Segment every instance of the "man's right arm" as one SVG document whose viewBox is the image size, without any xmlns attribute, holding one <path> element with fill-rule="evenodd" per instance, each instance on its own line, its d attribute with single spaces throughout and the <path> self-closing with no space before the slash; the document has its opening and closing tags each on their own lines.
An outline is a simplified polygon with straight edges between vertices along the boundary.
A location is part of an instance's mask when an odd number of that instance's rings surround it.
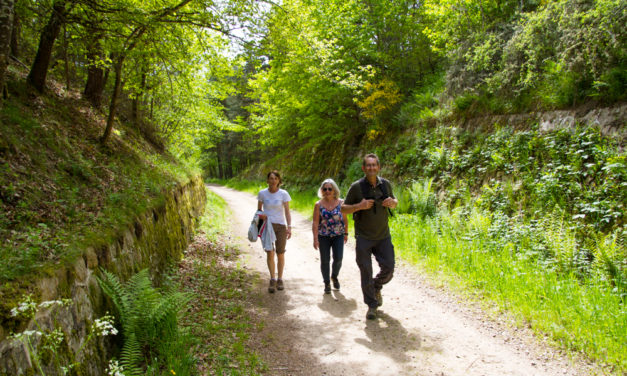
<svg viewBox="0 0 627 376">
<path fill-rule="evenodd" d="M 359 188 L 358 184 L 357 186 L 353 185 L 349 190 L 347 194 L 346 200 L 344 202 L 341 206 L 341 212 L 344 214 L 351 214 L 356 212 L 360 210 L 366 210 L 371 208 L 374 204 L 374 200 L 369 200 L 363 199 L 355 204 L 355 201 L 359 198 L 357 198 L 354 190 Z"/>
<path fill-rule="evenodd" d="M 373 206 L 374 202 L 374 200 L 370 200 L 362 199 L 362 201 L 354 205 L 342 204 L 341 208 L 341 212 L 344 214 L 351 214 L 356 212 L 360 210 L 365 210 L 369 209 Z"/>
</svg>

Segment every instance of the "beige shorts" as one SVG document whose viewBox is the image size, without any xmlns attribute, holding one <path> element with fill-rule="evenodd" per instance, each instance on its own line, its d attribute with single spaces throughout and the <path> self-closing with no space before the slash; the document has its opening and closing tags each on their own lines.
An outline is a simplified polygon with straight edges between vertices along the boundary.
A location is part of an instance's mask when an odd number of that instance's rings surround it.
<svg viewBox="0 0 627 376">
<path fill-rule="evenodd" d="M 285 250 L 287 238 L 287 229 L 286 225 L 278 224 L 273 223 L 272 225 L 276 236 L 275 249 L 276 253 L 279 254 L 285 253 L 286 249 Z"/>
</svg>

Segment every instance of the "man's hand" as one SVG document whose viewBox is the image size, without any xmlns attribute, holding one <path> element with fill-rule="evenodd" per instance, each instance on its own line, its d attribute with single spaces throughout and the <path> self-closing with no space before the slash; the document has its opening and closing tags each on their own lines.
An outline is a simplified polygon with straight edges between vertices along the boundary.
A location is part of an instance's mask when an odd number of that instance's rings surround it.
<svg viewBox="0 0 627 376">
<path fill-rule="evenodd" d="M 387 197 L 382 203 L 382 206 L 385 207 L 392 209 L 394 209 L 395 208 L 397 204 L 397 200 L 391 197 Z"/>
<path fill-rule="evenodd" d="M 368 199 L 361 199 L 363 200 L 359 203 L 361 210 L 367 210 L 373 207 L 375 201 L 372 199 L 366 200 Z"/>
</svg>

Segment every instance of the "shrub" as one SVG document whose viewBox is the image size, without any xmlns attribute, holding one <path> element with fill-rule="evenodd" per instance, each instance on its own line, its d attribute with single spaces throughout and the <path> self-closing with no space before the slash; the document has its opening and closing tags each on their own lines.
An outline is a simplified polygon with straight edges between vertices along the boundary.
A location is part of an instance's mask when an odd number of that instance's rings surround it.
<svg viewBox="0 0 627 376">
<path fill-rule="evenodd" d="M 146 268 L 130 278 L 126 283 L 122 284 L 115 275 L 105 270 L 101 270 L 104 278 L 99 278 L 100 286 L 108 297 L 112 300 L 117 312 L 117 318 L 121 325 L 124 342 L 120 356 L 120 363 L 126 375 L 142 375 L 158 373 L 161 367 L 174 371 L 178 375 L 187 375 L 192 373 L 193 365 L 192 356 L 189 351 L 189 343 L 192 339 L 186 334 L 178 330 L 178 315 L 191 299 L 190 295 L 174 291 L 162 291 L 153 287 Z"/>
</svg>

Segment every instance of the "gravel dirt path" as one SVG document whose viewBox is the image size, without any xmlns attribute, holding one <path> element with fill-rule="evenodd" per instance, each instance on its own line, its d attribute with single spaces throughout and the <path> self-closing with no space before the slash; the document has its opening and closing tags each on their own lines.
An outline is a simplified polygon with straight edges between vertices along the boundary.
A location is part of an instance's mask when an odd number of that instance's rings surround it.
<svg viewBox="0 0 627 376">
<path fill-rule="evenodd" d="M 264 322 L 250 344 L 268 364 L 269 375 L 569 375 L 589 375 L 598 373 L 590 364 L 570 360 L 525 329 L 513 329 L 501 321 L 489 319 L 476 305 L 466 303 L 440 288 L 436 288 L 413 268 L 398 261 L 394 279 L 383 288 L 383 305 L 376 320 L 365 320 L 367 307 L 363 302 L 352 239 L 345 247 L 343 265 L 339 277 L 341 289 L 325 295 L 319 266 L 319 255 L 312 245 L 311 222 L 292 210 L 293 238 L 288 240 L 284 276 L 285 290 L 271 294 L 267 292 L 268 273 L 264 254 L 259 243 L 248 243 L 247 229 L 257 204 L 255 196 L 212 184 L 210 189 L 225 199 L 232 212 L 232 242 L 241 247 L 241 266 L 260 276 L 254 287 L 253 314 Z"/>
</svg>

